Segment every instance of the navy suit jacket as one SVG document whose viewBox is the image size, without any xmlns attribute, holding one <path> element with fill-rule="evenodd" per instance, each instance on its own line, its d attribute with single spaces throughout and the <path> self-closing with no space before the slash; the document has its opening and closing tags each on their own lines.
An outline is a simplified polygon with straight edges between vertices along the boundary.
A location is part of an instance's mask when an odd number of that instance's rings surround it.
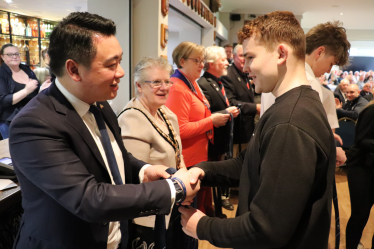
<svg viewBox="0 0 374 249">
<path fill-rule="evenodd" d="M 156 214 L 166 214 L 170 212 L 171 202 L 170 185 L 164 180 L 139 185 L 138 172 L 145 163 L 135 158 L 126 151 L 121 138 L 120 131 L 115 114 L 107 102 L 99 102 L 98 106 L 103 106 L 102 113 L 106 123 L 112 132 L 123 154 L 124 165 L 117 165 L 125 168 L 125 185 L 112 185 L 111 181 L 102 157 L 96 144 L 85 124 L 68 100 L 63 96 L 54 83 L 50 87 L 39 94 L 24 107 L 14 119 L 11 125 L 9 144 L 14 166 L 22 191 L 22 205 L 24 209 L 24 213 L 19 233 L 16 239 L 14 248 L 46 248 L 50 249 L 75 248 L 100 248 L 105 249 L 107 245 L 109 222 L 114 221 L 121 221 L 121 228 L 126 228 L 125 222 L 129 224 L 128 231 L 122 231 L 122 239 L 121 248 L 126 248 L 128 235 L 131 230 L 131 218 Z"/>
</svg>

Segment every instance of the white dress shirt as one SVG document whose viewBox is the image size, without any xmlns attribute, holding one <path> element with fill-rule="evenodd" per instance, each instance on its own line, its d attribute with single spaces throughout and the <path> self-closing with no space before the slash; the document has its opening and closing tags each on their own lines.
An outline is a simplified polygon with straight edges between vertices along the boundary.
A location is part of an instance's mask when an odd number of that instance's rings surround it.
<svg viewBox="0 0 374 249">
<path fill-rule="evenodd" d="M 101 141 L 101 135 L 96 122 L 94 115 L 89 111 L 90 105 L 84 102 L 76 97 L 72 94 L 56 79 L 55 83 L 57 87 L 66 98 L 72 105 L 85 124 L 94 140 L 99 150 L 111 179 L 112 184 L 115 185 L 107 159 L 105 151 Z M 120 221 L 110 222 L 109 227 L 107 249 L 117 249 L 121 241 Z M 123 156 L 121 151 L 116 141 L 114 136 L 108 126 L 106 126 L 113 150 L 118 165 L 124 165 Z M 167 181 L 169 184 L 171 191 L 172 202 L 171 209 L 174 203 L 176 191 L 172 181 L 168 179 Z M 139 173 L 139 178 L 142 183 L 145 169 L 151 165 L 148 164 L 144 165 Z M 125 184 L 125 172 L 124 167 L 118 167 L 122 180 L 123 184 Z"/>
</svg>

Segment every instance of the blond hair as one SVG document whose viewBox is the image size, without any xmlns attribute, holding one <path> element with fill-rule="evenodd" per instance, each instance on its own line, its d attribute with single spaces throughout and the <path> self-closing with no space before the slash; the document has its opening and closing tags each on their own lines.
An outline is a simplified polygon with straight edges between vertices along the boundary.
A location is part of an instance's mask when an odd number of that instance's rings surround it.
<svg viewBox="0 0 374 249">
<path fill-rule="evenodd" d="M 198 53 L 204 53 L 204 46 L 199 45 L 192 42 L 186 41 L 181 43 L 173 50 L 172 56 L 173 60 L 173 61 L 177 66 L 179 69 L 182 68 L 180 62 L 182 58 L 185 60 L 193 53 L 195 52 Z"/>
</svg>

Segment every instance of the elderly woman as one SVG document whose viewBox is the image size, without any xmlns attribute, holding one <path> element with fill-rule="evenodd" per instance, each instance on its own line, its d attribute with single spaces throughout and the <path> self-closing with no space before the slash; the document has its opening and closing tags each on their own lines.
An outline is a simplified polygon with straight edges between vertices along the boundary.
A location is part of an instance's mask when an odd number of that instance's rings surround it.
<svg viewBox="0 0 374 249">
<path fill-rule="evenodd" d="M 5 139 L 9 137 L 9 127 L 11 122 L 14 117 L 31 99 L 37 95 L 40 85 L 34 73 L 28 66 L 21 64 L 20 52 L 18 48 L 12 44 L 4 44 L 0 51 L 1 56 L 0 79 L 0 132 L 3 138 Z"/>
<path fill-rule="evenodd" d="M 208 160 L 208 141 L 213 139 L 213 127 L 219 127 L 225 125 L 230 115 L 228 114 L 217 113 L 211 114 L 210 105 L 196 81 L 200 77 L 204 64 L 204 47 L 198 45 L 191 42 L 183 42 L 174 49 L 172 54 L 173 60 L 178 68 L 173 75 L 171 79 L 174 83 L 170 89 L 169 97 L 166 104 L 177 116 L 180 129 L 180 133 L 182 141 L 183 155 L 185 159 L 186 166 L 190 167 L 200 162 Z M 213 213 L 211 192 L 210 188 L 201 188 L 198 197 L 198 208 L 204 212 L 209 214 Z"/>
<path fill-rule="evenodd" d="M 175 114 L 171 112 L 169 108 L 164 105 L 168 97 L 171 84 L 170 78 L 171 67 L 166 59 L 160 58 L 155 59 L 151 58 L 144 58 L 139 62 L 135 68 L 134 77 L 135 86 L 137 97 L 132 99 L 126 106 L 118 118 L 124 144 L 127 149 L 133 156 L 150 164 L 163 165 L 178 169 L 185 166 L 183 158 L 181 153 L 182 149 L 177 118 Z M 135 219 L 134 221 L 137 227 L 133 242 L 136 248 L 141 245 L 146 248 L 150 247 L 155 241 L 155 232 L 153 228 L 155 224 L 155 216 L 149 216 Z M 182 248 L 175 239 L 175 233 L 183 233 L 180 224 L 180 219 L 177 219 L 178 213 L 175 206 L 172 213 L 172 220 L 170 220 L 170 215 L 166 217 L 166 224 L 170 224 L 174 229 L 167 229 L 167 238 L 166 240 L 167 248 Z"/>
</svg>

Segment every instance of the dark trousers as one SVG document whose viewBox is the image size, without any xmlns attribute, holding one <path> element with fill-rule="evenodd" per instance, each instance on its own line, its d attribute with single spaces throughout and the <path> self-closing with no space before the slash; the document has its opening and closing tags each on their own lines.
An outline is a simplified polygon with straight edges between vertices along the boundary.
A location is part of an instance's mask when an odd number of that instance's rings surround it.
<svg viewBox="0 0 374 249">
<path fill-rule="evenodd" d="M 346 230 L 346 249 L 356 249 L 359 243 L 362 236 L 362 233 L 368 220 L 370 215 L 370 211 L 374 203 L 374 168 L 368 167 L 354 166 L 350 166 L 347 173 L 351 204 L 351 216 L 348 222 Z M 374 236 L 372 242 L 372 248 L 374 248 Z"/>
<path fill-rule="evenodd" d="M 9 137 L 9 129 L 10 123 L 8 122 L 0 122 L 0 131 L 1 135 L 3 138 L 4 139 L 10 138 Z"/>
</svg>

